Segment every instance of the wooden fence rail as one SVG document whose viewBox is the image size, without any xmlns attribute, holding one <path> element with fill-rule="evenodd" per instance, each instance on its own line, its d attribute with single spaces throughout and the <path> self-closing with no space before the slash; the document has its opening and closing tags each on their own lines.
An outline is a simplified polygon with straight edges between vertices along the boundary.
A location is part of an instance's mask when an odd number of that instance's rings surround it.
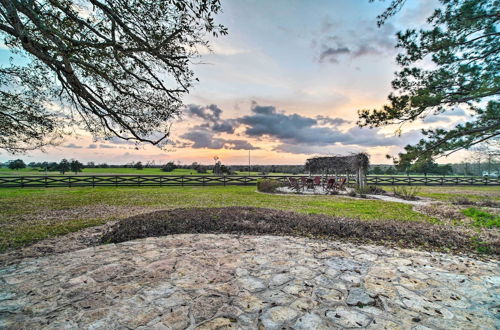
<svg viewBox="0 0 500 330">
<path fill-rule="evenodd" d="M 0 176 L 0 188 L 15 187 L 13 188 L 36 187 L 76 187 L 89 186 L 93 187 L 100 186 L 181 186 L 248 185 L 255 185 L 258 179 L 263 178 L 270 178 L 284 182 L 289 176 L 243 176 L 239 175 L 219 176 L 205 176 L 187 175 L 183 176 L 163 175 L 84 175 L 66 176 L 60 175 L 58 176 Z M 431 177 L 403 176 L 377 176 L 369 175 L 367 178 L 367 185 L 500 185 L 500 178 L 474 177 Z M 355 183 L 355 177 L 350 177 L 348 183 Z"/>
</svg>

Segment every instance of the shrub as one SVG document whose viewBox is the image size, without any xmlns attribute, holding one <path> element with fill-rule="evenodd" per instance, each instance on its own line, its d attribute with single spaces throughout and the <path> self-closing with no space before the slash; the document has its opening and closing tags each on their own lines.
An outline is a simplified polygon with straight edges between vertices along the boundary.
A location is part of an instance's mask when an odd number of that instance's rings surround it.
<svg viewBox="0 0 500 330">
<path fill-rule="evenodd" d="M 356 187 L 356 192 L 361 195 L 372 194 L 382 194 L 386 193 L 386 191 L 378 187 L 371 185 L 369 186 L 359 187 Z"/>
<path fill-rule="evenodd" d="M 464 196 L 456 196 L 451 199 L 452 203 L 456 205 L 474 205 L 486 207 L 492 207 L 494 208 L 499 207 L 499 203 L 494 200 L 489 196 L 481 196 L 478 201 L 474 201 Z"/>
<path fill-rule="evenodd" d="M 419 198 L 415 197 L 420 190 L 420 188 L 416 186 L 395 186 L 394 188 L 393 186 L 393 191 L 394 195 L 403 199 L 408 200 L 415 200 Z"/>
<path fill-rule="evenodd" d="M 367 221 L 316 214 L 311 215 L 279 210 L 250 207 L 226 207 L 224 208 L 188 208 L 158 211 L 151 213 L 134 216 L 117 222 L 100 240 L 104 243 L 117 243 L 142 238 L 188 233 L 222 233 L 231 234 L 297 236 L 337 239 L 352 239 L 360 241 L 376 241 L 393 245 L 429 247 L 443 250 L 468 251 L 475 251 L 479 243 L 483 250 L 488 249 L 489 253 L 495 254 L 499 253 L 498 236 L 495 232 L 485 233 L 478 233 L 458 227 L 443 226 L 422 222 L 381 221 Z"/>
<path fill-rule="evenodd" d="M 281 187 L 281 183 L 279 181 L 272 179 L 259 179 L 257 182 L 257 190 L 261 192 L 272 193 L 276 192 L 277 188 Z"/>
<path fill-rule="evenodd" d="M 451 200 L 452 204 L 459 205 L 474 205 L 475 203 L 468 198 L 464 196 L 454 196 Z"/>
<path fill-rule="evenodd" d="M 499 203 L 494 200 L 489 196 L 481 196 L 479 200 L 476 203 L 477 205 L 485 207 L 491 207 L 496 208 L 500 206 L 500 203 Z"/>
<path fill-rule="evenodd" d="M 419 212 L 438 219 L 454 223 L 460 223 L 460 219 L 461 220 L 465 218 L 464 214 L 461 212 L 459 207 L 455 205 L 444 203 L 435 203 L 420 205 L 415 205 L 415 210 Z"/>
<path fill-rule="evenodd" d="M 500 227 L 500 216 L 496 216 L 487 212 L 471 207 L 461 211 L 463 214 L 473 219 L 473 225 L 479 227 L 484 227 L 489 228 L 496 227 Z"/>
</svg>

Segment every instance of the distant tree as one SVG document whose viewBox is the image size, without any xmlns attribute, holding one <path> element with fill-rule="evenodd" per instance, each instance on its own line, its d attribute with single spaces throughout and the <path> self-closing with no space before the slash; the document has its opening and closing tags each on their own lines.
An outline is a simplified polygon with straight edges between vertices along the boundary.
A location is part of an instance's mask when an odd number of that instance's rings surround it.
<svg viewBox="0 0 500 330">
<path fill-rule="evenodd" d="M 48 162 L 43 162 L 39 163 L 39 171 L 47 171 L 48 169 Z"/>
<path fill-rule="evenodd" d="M 385 170 L 385 174 L 388 175 L 392 175 L 396 174 L 396 170 L 391 166 L 390 166 Z"/>
<path fill-rule="evenodd" d="M 70 170 L 70 164 L 67 159 L 62 159 L 60 163 L 58 165 L 58 169 L 60 173 L 64 175 L 64 174 Z"/>
<path fill-rule="evenodd" d="M 500 138 L 495 138 L 484 142 L 478 145 L 473 148 L 473 153 L 480 158 L 484 158 L 486 162 L 487 172 L 490 173 L 499 170 L 498 163 L 500 163 Z"/>
<path fill-rule="evenodd" d="M 378 175 L 383 174 L 383 173 L 382 169 L 378 166 L 375 166 L 372 171 L 373 174 Z"/>
<path fill-rule="evenodd" d="M 397 33 L 398 42 L 396 46 L 404 50 L 397 57 L 397 62 L 402 67 L 391 84 L 396 91 L 388 96 L 389 103 L 381 109 L 372 110 L 360 109 L 358 125 L 363 126 L 376 127 L 392 124 L 400 125 L 448 111 L 456 112 L 466 110 L 474 116 L 450 130 L 442 128 L 423 130 L 425 138 L 415 145 L 405 146 L 405 152 L 398 155 L 405 161 L 423 160 L 443 155 L 448 155 L 461 149 L 467 149 L 482 142 L 500 135 L 500 103 L 498 97 L 500 93 L 499 67 L 500 37 L 499 29 L 500 6 L 498 0 L 440 0 L 442 8 L 435 10 L 432 16 L 427 19 L 431 29 L 417 31 L 413 29 Z M 392 0 L 388 8 L 379 18 L 379 25 L 400 10 L 406 0 Z M 428 59 L 432 61 L 434 65 L 422 65 Z"/>
<path fill-rule="evenodd" d="M 159 145 L 166 143 L 169 135 L 170 121 L 183 110 L 182 99 L 189 91 L 197 80 L 191 67 L 192 62 L 199 54 L 201 48 L 208 47 L 207 34 L 214 36 L 227 33 L 226 28 L 215 23 L 214 16 L 221 11 L 220 0 L 121 1 L 69 0 L 30 1 L 10 0 L 0 2 L 0 42 L 14 52 L 24 54 L 28 64 L 21 67 L 13 65 L 0 69 L 0 133 L 0 147 L 13 152 L 21 152 L 53 143 L 53 136 L 59 136 L 65 132 L 60 126 L 76 124 L 96 135 L 105 136 L 116 136 L 122 139 Z M 70 120 L 66 124 L 59 113 L 68 107 L 71 112 Z M 49 106 L 54 101 L 60 101 L 70 106 L 56 108 Z"/>
<path fill-rule="evenodd" d="M 109 165 L 106 163 L 102 163 L 97 166 L 100 168 L 109 168 Z"/>
<path fill-rule="evenodd" d="M 453 169 L 451 164 L 447 164 L 445 165 L 439 165 L 436 169 L 436 174 L 445 175 L 451 174 L 453 173 Z"/>
<path fill-rule="evenodd" d="M 71 171 L 75 173 L 75 175 L 79 172 L 81 172 L 83 168 L 84 168 L 82 163 L 77 160 L 72 160 L 70 163 L 70 167 Z"/>
<path fill-rule="evenodd" d="M 143 166 L 142 162 L 138 161 L 140 162 L 136 162 L 134 166 L 135 169 L 139 170 L 143 170 L 144 166 Z"/>
<path fill-rule="evenodd" d="M 23 160 L 19 159 L 17 159 L 8 162 L 8 168 L 12 170 L 17 170 L 26 168 L 26 165 Z"/>
<path fill-rule="evenodd" d="M 90 161 L 89 163 L 88 161 L 86 167 L 89 168 L 95 168 L 96 166 L 94 162 Z"/>
<path fill-rule="evenodd" d="M 171 161 L 169 162 L 162 167 L 161 170 L 164 172 L 172 172 L 175 168 L 176 170 L 177 166 L 174 162 Z"/>
<path fill-rule="evenodd" d="M 233 172 L 231 168 L 231 167 L 224 165 L 220 165 L 219 172 L 219 174 L 222 174 L 231 175 Z"/>
<path fill-rule="evenodd" d="M 425 160 L 420 160 L 411 166 L 410 170 L 417 173 L 421 173 L 427 176 L 427 174 L 432 173 L 436 173 L 438 166 L 438 164 L 437 164 L 430 159 L 423 159 Z"/>
<path fill-rule="evenodd" d="M 47 167 L 48 171 L 58 171 L 59 165 L 57 162 L 51 162 L 47 164 Z"/>
</svg>

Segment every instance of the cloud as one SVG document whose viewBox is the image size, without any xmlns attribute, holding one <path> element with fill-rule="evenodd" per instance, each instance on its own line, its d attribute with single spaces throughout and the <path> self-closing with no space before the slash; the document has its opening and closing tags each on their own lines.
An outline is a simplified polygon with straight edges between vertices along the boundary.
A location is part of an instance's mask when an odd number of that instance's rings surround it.
<svg viewBox="0 0 500 330">
<path fill-rule="evenodd" d="M 317 59 L 319 63 L 340 63 L 340 60 L 343 56 L 349 59 L 353 59 L 365 56 L 373 56 L 390 55 L 396 51 L 395 46 L 395 35 L 396 29 L 394 25 L 388 22 L 379 28 L 375 28 L 375 22 L 363 22 L 356 30 L 352 30 L 344 33 L 332 33 L 331 29 L 324 29 L 324 22 L 320 27 L 319 37 L 313 39 L 312 44 L 313 48 L 319 48 L 319 54 Z"/>
<path fill-rule="evenodd" d="M 429 115 L 431 116 L 427 116 L 423 121 L 424 123 L 428 123 L 445 122 L 450 122 L 451 120 L 449 117 L 441 115 Z"/>
<path fill-rule="evenodd" d="M 213 104 L 211 107 L 191 106 L 191 114 L 206 120 L 201 125 L 195 126 L 179 137 L 190 142 L 176 141 L 175 145 L 181 147 L 216 149 L 248 150 L 249 149 L 258 149 L 246 140 L 221 138 L 216 135 L 222 132 L 231 134 L 236 128 L 240 129 L 241 134 L 256 139 L 266 138 L 278 143 L 276 150 L 294 153 L 302 153 L 313 154 L 324 148 L 324 152 L 329 153 L 340 148 L 355 150 L 372 147 L 402 145 L 417 142 L 421 136 L 420 131 L 412 131 L 400 137 L 394 135 L 388 136 L 380 132 L 378 128 L 371 129 L 354 126 L 346 130 L 338 127 L 352 122 L 344 119 L 320 115 L 313 117 L 304 116 L 299 114 L 288 114 L 283 111 L 278 111 L 275 106 L 258 104 L 253 102 L 251 108 L 251 114 L 219 122 L 222 110 Z M 226 122 L 230 123 L 231 129 L 221 129 Z"/>
<path fill-rule="evenodd" d="M 326 116 L 319 115 L 315 117 L 320 124 L 327 124 L 337 126 L 350 123 L 353 122 L 340 118 L 333 118 Z"/>
<path fill-rule="evenodd" d="M 198 126 L 184 134 L 180 137 L 193 142 L 190 146 L 192 148 L 199 149 L 203 148 L 212 149 L 220 149 L 243 150 L 254 150 L 259 148 L 252 145 L 248 142 L 244 140 L 232 139 L 228 139 L 218 138 L 214 136 L 214 133 L 203 127 Z"/>
<path fill-rule="evenodd" d="M 335 145 L 330 147 L 316 146 L 305 145 L 289 144 L 279 144 L 274 150 L 279 152 L 283 152 L 295 154 L 316 155 L 331 155 L 357 153 L 365 151 L 364 149 L 357 146 L 351 146 Z"/>
<path fill-rule="evenodd" d="M 339 63 L 339 56 L 342 55 L 351 53 L 350 49 L 344 46 L 345 47 L 335 47 L 337 48 L 328 47 L 324 46 L 324 48 L 321 52 L 319 58 L 319 62 L 323 62 L 327 61 L 331 63 Z"/>
<path fill-rule="evenodd" d="M 345 145 L 357 145 L 365 147 L 386 146 L 406 144 L 415 140 L 414 134 L 405 136 L 405 139 L 395 136 L 388 136 L 381 134 L 379 129 L 360 128 L 355 126 L 344 132 L 335 127 L 330 127 L 318 126 L 326 121 L 331 123 L 342 124 L 347 122 L 339 118 L 319 117 L 314 118 L 302 116 L 298 114 L 293 114 L 289 115 L 283 112 L 278 112 L 274 106 L 260 106 L 255 103 L 251 107 L 252 115 L 242 117 L 236 120 L 241 124 L 246 126 L 245 134 L 254 138 L 268 137 L 273 138 L 285 145 L 320 146 L 330 146 L 337 143 Z M 418 131 L 416 135 L 421 135 Z"/>
<path fill-rule="evenodd" d="M 220 120 L 220 115 L 222 111 L 217 105 L 213 104 L 207 106 L 203 106 L 191 104 L 186 107 L 186 113 L 191 116 L 194 117 L 198 117 L 208 121 L 215 122 L 219 120 Z"/>
<path fill-rule="evenodd" d="M 99 147 L 100 148 L 111 149 L 118 148 L 115 146 L 103 144 L 100 144 Z"/>
<path fill-rule="evenodd" d="M 205 106 L 191 104 L 186 107 L 186 113 L 191 117 L 200 118 L 206 122 L 200 126 L 210 128 L 213 132 L 224 133 L 233 133 L 235 128 L 233 121 L 229 120 L 222 120 L 220 117 L 222 111 L 217 105 L 213 104 Z"/>
<path fill-rule="evenodd" d="M 467 117 L 468 115 L 465 111 L 465 110 L 459 107 L 455 107 L 455 108 L 447 110 L 441 113 L 435 114 L 430 114 L 425 117 L 423 121 L 425 123 L 436 123 L 440 122 L 444 123 L 448 123 L 455 119 L 458 119 L 455 117 Z"/>
<path fill-rule="evenodd" d="M 106 140 L 106 141 L 113 144 L 130 145 L 135 145 L 135 142 L 129 140 L 125 140 L 115 136 L 107 139 Z M 101 145 L 102 147 L 102 144 Z"/>
<path fill-rule="evenodd" d="M 66 145 L 63 147 L 68 148 L 79 149 L 83 147 L 78 145 L 77 145 L 73 143 L 70 143 Z"/>
</svg>

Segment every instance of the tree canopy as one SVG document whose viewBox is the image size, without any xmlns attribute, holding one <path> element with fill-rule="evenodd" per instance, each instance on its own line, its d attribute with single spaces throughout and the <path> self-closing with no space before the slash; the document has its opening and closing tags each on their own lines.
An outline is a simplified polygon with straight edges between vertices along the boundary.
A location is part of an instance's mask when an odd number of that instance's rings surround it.
<svg viewBox="0 0 500 330">
<path fill-rule="evenodd" d="M 206 34 L 218 35 L 228 33 L 224 26 L 215 24 L 214 17 L 221 9 L 219 0 L 170 0 L 166 1 L 98 0 L 0 0 L 0 37 L 5 45 L 18 56 L 24 56 L 29 64 L 22 66 L 13 64 L 0 68 L 0 147 L 12 152 L 29 150 L 53 143 L 66 132 L 64 128 L 76 124 L 91 132 L 94 136 L 109 137 L 115 136 L 125 140 L 163 145 L 168 141 L 170 123 L 181 111 L 183 97 L 197 80 L 191 68 L 192 61 L 198 56 L 200 47 L 207 47 Z"/>
<path fill-rule="evenodd" d="M 428 19 L 431 28 L 418 30 L 410 29 L 397 34 L 397 47 L 403 50 L 397 57 L 397 63 L 402 67 L 391 84 L 394 90 L 388 97 L 389 103 L 382 108 L 373 110 L 365 109 L 359 111 L 359 125 L 373 127 L 394 124 L 401 125 L 448 111 L 465 111 L 472 116 L 469 121 L 457 125 L 451 129 L 440 128 L 423 130 L 424 137 L 415 145 L 407 145 L 404 152 L 399 155 L 400 161 L 427 160 L 452 153 L 462 149 L 467 149 L 482 142 L 500 135 L 500 103 L 498 97 L 500 89 L 500 35 L 499 30 L 500 8 L 498 0 L 440 0 L 441 5 Z M 401 9 L 406 0 L 392 0 L 386 11 L 378 17 L 379 26 Z"/>
</svg>

